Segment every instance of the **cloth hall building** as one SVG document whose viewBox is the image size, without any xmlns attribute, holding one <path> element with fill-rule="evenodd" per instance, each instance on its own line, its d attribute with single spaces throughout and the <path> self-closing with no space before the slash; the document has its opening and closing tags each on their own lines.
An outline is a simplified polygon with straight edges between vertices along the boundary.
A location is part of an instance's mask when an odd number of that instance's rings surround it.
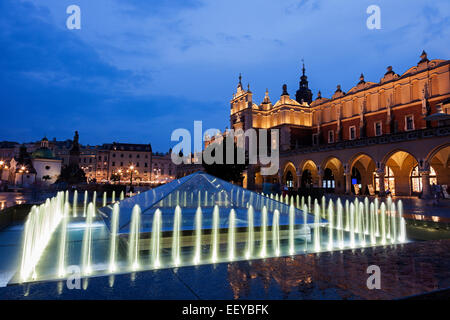
<svg viewBox="0 0 450 320">
<path fill-rule="evenodd" d="M 279 129 L 280 137 L 280 161 L 278 175 L 261 177 L 259 165 L 250 165 L 244 177 L 244 187 L 261 190 L 263 182 L 278 183 L 292 188 L 319 187 L 338 193 L 384 194 L 387 190 L 395 195 L 430 195 L 431 184 L 450 185 L 450 60 L 429 60 L 424 50 L 418 63 L 399 75 L 389 66 L 378 82 L 367 81 L 362 74 L 354 87 L 345 93 L 339 85 L 331 98 L 323 98 L 319 90 L 316 100 L 312 100 L 304 65 L 295 99 L 289 95 L 287 86 L 283 85 L 282 94 L 278 101 L 273 104 L 267 91 L 263 100 L 259 105 L 253 102 L 252 91 L 243 89 L 240 77 L 236 93 L 232 96 L 230 122 L 231 128 L 245 130 L 252 128 Z"/>
</svg>

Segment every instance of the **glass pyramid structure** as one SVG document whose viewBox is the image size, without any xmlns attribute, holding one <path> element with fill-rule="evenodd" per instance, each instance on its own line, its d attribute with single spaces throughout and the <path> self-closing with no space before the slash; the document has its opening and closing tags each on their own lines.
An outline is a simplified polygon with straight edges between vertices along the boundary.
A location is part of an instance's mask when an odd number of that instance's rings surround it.
<svg viewBox="0 0 450 320">
<path fill-rule="evenodd" d="M 197 172 L 190 175 L 161 186 L 126 199 L 119 202 L 119 208 L 120 212 L 118 230 L 118 234 L 126 234 L 130 232 L 133 207 L 138 204 L 142 212 L 141 219 L 141 232 L 151 232 L 154 212 L 158 209 L 162 212 L 162 231 L 173 231 L 175 206 L 180 206 L 182 213 L 181 230 L 194 230 L 195 224 L 194 218 L 196 210 L 200 207 L 202 211 L 202 229 L 212 229 L 212 215 L 214 207 L 218 206 L 220 219 L 219 228 L 227 228 L 230 210 L 234 208 L 236 215 L 236 227 L 247 227 L 248 208 L 252 206 L 254 210 L 254 227 L 262 226 L 261 212 L 264 206 L 268 209 L 267 225 L 271 226 L 273 213 L 277 210 L 280 214 L 279 219 L 280 227 L 289 224 L 289 206 L 283 203 L 244 188 L 232 184 L 203 172 Z M 314 217 L 294 208 L 295 212 L 295 225 L 314 225 Z M 113 206 L 109 205 L 99 209 L 108 227 L 110 228 Z M 326 221 L 321 219 L 320 224 Z"/>
</svg>

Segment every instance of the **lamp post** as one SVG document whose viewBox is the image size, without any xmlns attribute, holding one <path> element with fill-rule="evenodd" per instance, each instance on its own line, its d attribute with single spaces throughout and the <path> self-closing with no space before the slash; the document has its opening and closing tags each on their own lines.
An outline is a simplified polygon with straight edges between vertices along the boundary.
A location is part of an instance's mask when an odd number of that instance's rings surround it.
<svg viewBox="0 0 450 320">
<path fill-rule="evenodd" d="M 130 164 L 129 169 L 128 167 L 127 173 L 130 173 L 130 193 L 133 193 L 133 189 L 132 185 L 133 181 L 133 173 L 139 174 L 138 173 L 138 172 L 135 168 L 133 164 Z"/>
<path fill-rule="evenodd" d="M 136 171 L 134 165 L 131 164 L 128 169 L 127 172 L 131 173 L 130 174 L 130 187 L 132 187 L 133 177 L 133 173 L 139 174 L 138 173 L 137 169 Z"/>
<path fill-rule="evenodd" d="M 120 168 L 117 172 L 117 173 L 119 177 L 119 184 L 120 186 L 122 176 L 123 174 L 121 169 Z"/>
<path fill-rule="evenodd" d="M 24 182 L 25 166 L 22 166 L 19 171 L 21 173 L 22 187 L 23 187 Z"/>
<path fill-rule="evenodd" d="M 5 165 L 5 162 L 2 160 L 0 160 L 0 183 L 2 180 L 3 169 Z"/>
</svg>

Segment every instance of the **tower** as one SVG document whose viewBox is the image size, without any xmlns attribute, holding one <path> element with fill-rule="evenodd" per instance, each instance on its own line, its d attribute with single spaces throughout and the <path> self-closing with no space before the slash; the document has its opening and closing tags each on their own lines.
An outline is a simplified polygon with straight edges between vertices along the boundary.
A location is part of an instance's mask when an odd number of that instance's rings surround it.
<svg viewBox="0 0 450 320">
<path fill-rule="evenodd" d="M 75 131 L 75 133 L 73 141 L 72 146 L 69 153 L 69 166 L 74 165 L 78 166 L 79 165 L 80 147 L 79 142 L 79 138 L 78 131 Z"/>
<path fill-rule="evenodd" d="M 253 93 L 250 91 L 250 87 L 246 90 L 243 89 L 242 82 L 242 77 L 240 73 L 239 77 L 239 81 L 236 92 L 230 102 L 230 106 L 231 110 L 230 114 L 230 128 L 236 130 L 241 129 L 245 131 L 246 130 L 253 127 L 252 111 L 253 103 L 252 97 Z"/>
<path fill-rule="evenodd" d="M 296 93 L 296 101 L 300 103 L 301 105 L 304 101 L 305 102 L 309 104 L 312 102 L 312 93 L 308 86 L 308 82 L 307 77 L 305 74 L 305 66 L 303 62 L 302 72 L 302 76 L 300 77 L 299 88 Z"/>
</svg>

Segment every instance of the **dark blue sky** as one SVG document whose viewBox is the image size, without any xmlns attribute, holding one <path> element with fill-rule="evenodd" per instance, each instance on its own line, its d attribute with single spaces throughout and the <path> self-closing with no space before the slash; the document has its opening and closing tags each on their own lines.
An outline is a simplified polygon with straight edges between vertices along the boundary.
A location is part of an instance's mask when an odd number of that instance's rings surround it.
<svg viewBox="0 0 450 320">
<path fill-rule="evenodd" d="M 279 98 L 283 82 L 288 85 L 288 92 L 293 96 L 297 90 L 302 58 L 305 59 L 310 85 L 315 98 L 319 89 L 328 98 L 340 83 L 345 92 L 358 82 L 360 73 L 364 73 L 367 81 L 379 81 L 388 65 L 392 65 L 395 72 L 401 74 L 418 61 L 423 48 L 431 58 L 450 59 L 450 2 L 446 0 L 429 1 L 417 0 L 398 1 L 332 0 L 209 0 L 35 0 L 31 1 L 1 0 L 0 5 L 0 97 L 1 105 L 0 140 L 30 141 L 40 139 L 43 135 L 60 140 L 71 138 L 74 130 L 80 130 L 80 141 L 84 144 L 97 144 L 114 141 L 144 143 L 151 142 L 154 150 L 167 151 L 172 144 L 169 137 L 173 129 L 182 127 L 192 130 L 194 120 L 203 120 L 203 127 L 224 129 L 229 123 L 229 101 L 236 87 L 238 74 L 242 71 L 244 84 L 250 83 L 256 102 L 260 102 L 267 87 L 273 103 Z M 81 7 L 82 30 L 66 29 L 66 7 L 74 3 Z M 381 30 L 369 30 L 366 26 L 366 8 L 372 4 L 381 6 Z"/>
</svg>

